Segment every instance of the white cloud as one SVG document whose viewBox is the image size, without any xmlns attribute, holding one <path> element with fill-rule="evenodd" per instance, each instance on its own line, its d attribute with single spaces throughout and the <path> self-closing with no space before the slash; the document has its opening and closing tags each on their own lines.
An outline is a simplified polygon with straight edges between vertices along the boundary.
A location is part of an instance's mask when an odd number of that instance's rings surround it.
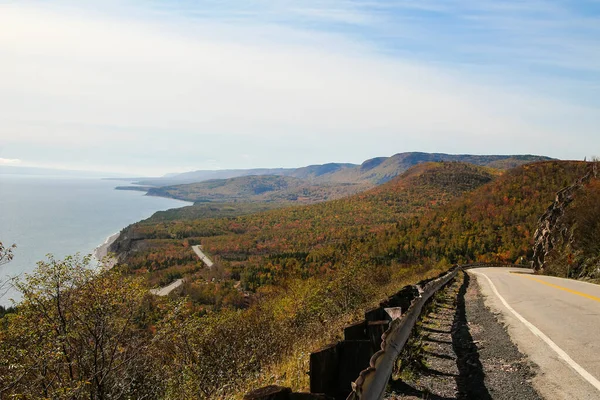
<svg viewBox="0 0 600 400">
<path fill-rule="evenodd" d="M 0 158 L 0 165 L 16 165 L 21 164 L 21 160 L 19 159 L 14 159 Z"/>
<path fill-rule="evenodd" d="M 43 158 L 45 149 L 64 154 L 62 159 L 78 164 L 122 163 L 161 164 L 170 166 L 218 164 L 224 167 L 295 165 L 332 160 L 350 161 L 407 150 L 474 152 L 531 152 L 562 156 L 564 149 L 556 145 L 566 133 L 576 131 L 590 136 L 600 122 L 597 110 L 541 97 L 527 88 L 503 87 L 493 82 L 482 82 L 478 76 L 404 59 L 385 56 L 365 46 L 336 36 L 272 27 L 235 27 L 203 21 L 199 28 L 182 19 L 170 19 L 166 22 L 137 22 L 84 13 L 61 12 L 15 4 L 0 6 L 0 59 L 0 145 Z M 352 20 L 356 14 L 339 12 L 330 7 L 321 17 Z"/>
</svg>

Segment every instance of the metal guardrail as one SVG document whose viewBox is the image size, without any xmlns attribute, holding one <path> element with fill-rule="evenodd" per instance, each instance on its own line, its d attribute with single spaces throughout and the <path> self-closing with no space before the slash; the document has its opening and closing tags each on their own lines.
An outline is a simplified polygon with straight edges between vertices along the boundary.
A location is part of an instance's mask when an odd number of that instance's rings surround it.
<svg viewBox="0 0 600 400">
<path fill-rule="evenodd" d="M 383 397 L 395 363 L 404 346 L 408 340 L 426 302 L 439 290 L 456 277 L 458 272 L 465 269 L 484 267 L 528 267 L 523 265 L 495 263 L 475 263 L 455 267 L 442 276 L 426 284 L 420 291 L 420 297 L 414 300 L 406 312 L 399 318 L 394 319 L 382 337 L 381 349 L 372 356 L 369 367 L 361 372 L 357 380 L 352 384 L 353 390 L 347 400 L 379 400 Z"/>
<path fill-rule="evenodd" d="M 491 262 L 487 263 L 476 263 L 460 265 L 460 268 L 463 270 L 475 268 L 492 267 L 505 267 L 522 268 L 531 269 L 531 265 L 521 264 L 502 263 L 494 262 Z"/>
<path fill-rule="evenodd" d="M 441 288 L 453 279 L 461 268 L 456 267 L 443 276 L 427 283 L 420 291 L 420 297 L 414 301 L 403 316 L 392 321 L 388 330 L 384 333 L 380 351 L 372 356 L 369 367 L 361 372 L 358 378 L 353 385 L 353 392 L 348 396 L 348 400 L 380 400 L 383 396 L 395 362 L 408 339 L 415 325 L 426 302 Z"/>
<path fill-rule="evenodd" d="M 379 400 L 383 398 L 397 358 L 408 340 L 425 304 L 437 292 L 454 279 L 459 271 L 478 267 L 511 267 L 528 268 L 528 266 L 494 262 L 457 265 L 445 273 L 433 279 L 424 280 L 415 285 L 408 285 L 392 296 L 381 302 L 378 307 L 366 311 L 364 320 L 344 327 L 344 340 L 330 345 L 310 354 L 310 393 L 302 393 L 296 398 L 289 388 L 271 386 L 259 389 L 247 394 L 245 399 L 259 400 L 300 398 L 311 399 Z M 358 379 L 349 384 L 358 374 Z M 361 371 L 367 364 L 367 368 Z"/>
</svg>

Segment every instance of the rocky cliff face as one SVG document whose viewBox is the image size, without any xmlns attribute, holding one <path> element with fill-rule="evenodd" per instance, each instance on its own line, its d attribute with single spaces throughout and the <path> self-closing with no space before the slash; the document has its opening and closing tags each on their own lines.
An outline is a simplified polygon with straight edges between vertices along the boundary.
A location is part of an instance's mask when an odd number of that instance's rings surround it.
<svg viewBox="0 0 600 400">
<path fill-rule="evenodd" d="M 570 227 L 562 221 L 566 210 L 573 200 L 576 193 L 584 188 L 585 184 L 598 174 L 597 167 L 597 163 L 591 163 L 587 173 L 571 185 L 564 188 L 557 193 L 554 201 L 548 208 L 539 220 L 537 229 L 534 235 L 534 241 L 532 267 L 535 270 L 543 270 L 545 266 L 545 261 L 548 255 L 559 241 L 566 244 L 572 240 Z"/>
<path fill-rule="evenodd" d="M 126 228 L 122 231 L 117 239 L 111 244 L 108 251 L 116 255 L 118 261 L 122 262 L 129 253 L 141 250 L 141 247 L 145 246 L 143 241 L 145 238 L 144 236 L 136 232 L 132 224 Z"/>
</svg>

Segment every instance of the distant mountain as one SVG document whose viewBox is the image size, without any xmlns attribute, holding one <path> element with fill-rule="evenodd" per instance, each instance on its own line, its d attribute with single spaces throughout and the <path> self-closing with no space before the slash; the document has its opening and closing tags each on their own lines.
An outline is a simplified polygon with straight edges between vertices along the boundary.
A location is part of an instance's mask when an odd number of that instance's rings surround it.
<svg viewBox="0 0 600 400">
<path fill-rule="evenodd" d="M 261 176 L 265 175 L 280 176 L 288 176 L 303 179 L 312 179 L 346 169 L 357 167 L 357 164 L 349 164 L 329 163 L 321 165 L 314 165 L 298 168 L 278 168 L 242 169 L 220 170 L 201 170 L 175 174 L 168 174 L 163 177 L 135 179 L 137 184 L 143 185 L 162 186 L 184 184 L 194 183 L 219 179 L 228 179 L 246 176 Z"/>
<path fill-rule="evenodd" d="M 368 189 L 371 185 L 363 183 L 326 183 L 316 184 L 304 179 L 287 176 L 259 175 L 257 176 L 245 176 L 227 179 L 217 179 L 188 184 L 150 188 L 141 186 L 140 188 L 148 191 L 147 195 L 166 197 L 195 202 L 227 202 L 238 201 L 287 203 L 289 202 L 307 204 L 339 198 Z M 126 189 L 141 190 L 136 187 L 118 187 L 122 190 Z"/>
<path fill-rule="evenodd" d="M 416 165 L 427 162 L 461 162 L 490 167 L 498 169 L 509 169 L 524 164 L 537 161 L 548 161 L 553 159 L 544 156 L 524 155 L 454 155 L 439 153 L 408 152 L 410 153 L 401 153 L 388 157 L 380 157 L 368 160 L 358 166 L 339 171 L 329 176 L 322 176 L 316 180 L 329 179 L 334 182 L 369 182 L 376 185 L 384 183 L 401 174 Z"/>
<path fill-rule="evenodd" d="M 245 176 L 258 175 L 286 175 L 286 171 L 293 171 L 282 168 L 269 169 L 264 168 L 262 169 L 255 169 L 209 170 L 201 170 L 175 174 L 169 174 L 163 177 L 155 178 L 149 178 L 143 179 L 136 183 L 143 185 L 161 186 L 194 183 L 219 179 L 227 179 Z"/>
<path fill-rule="evenodd" d="M 439 153 L 408 152 L 394 155 L 390 157 L 380 157 L 367 160 L 360 165 L 347 163 L 332 163 L 295 168 L 253 169 L 221 170 L 213 171 L 203 170 L 171 175 L 159 178 L 150 178 L 141 180 L 137 183 L 142 185 L 165 186 L 194 183 L 215 179 L 228 179 L 237 177 L 266 175 L 285 176 L 303 179 L 315 183 L 365 183 L 373 185 L 384 183 L 401 174 L 413 166 L 426 162 L 449 161 L 464 162 L 482 166 L 487 166 L 500 169 L 509 169 L 527 163 L 538 161 L 548 161 L 553 159 L 544 156 L 526 155 L 454 155 Z"/>
</svg>

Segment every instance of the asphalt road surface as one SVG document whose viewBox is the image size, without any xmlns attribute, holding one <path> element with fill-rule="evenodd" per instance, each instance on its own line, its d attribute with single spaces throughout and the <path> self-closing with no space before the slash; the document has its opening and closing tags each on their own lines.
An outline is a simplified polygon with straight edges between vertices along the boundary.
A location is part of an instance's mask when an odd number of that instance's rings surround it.
<svg viewBox="0 0 600 400">
<path fill-rule="evenodd" d="M 172 291 L 183 285 L 183 279 L 177 279 L 177 280 L 166 286 L 162 288 L 150 290 L 150 294 L 151 293 L 158 296 L 165 296 L 169 295 Z"/>
<path fill-rule="evenodd" d="M 534 386 L 546 399 L 600 399 L 600 286 L 583 282 L 552 277 L 532 275 L 531 271 L 515 268 L 481 268 L 468 271 L 471 275 L 476 276 L 482 292 L 486 299 L 485 303 L 491 310 L 500 314 L 500 319 L 506 324 L 509 335 L 519 348 L 537 367 L 537 374 L 533 381 Z"/>
<path fill-rule="evenodd" d="M 210 268 L 214 265 L 212 261 L 202 252 L 199 245 L 194 245 L 196 246 L 192 246 L 193 251 L 194 251 L 199 258 Z"/>
</svg>

